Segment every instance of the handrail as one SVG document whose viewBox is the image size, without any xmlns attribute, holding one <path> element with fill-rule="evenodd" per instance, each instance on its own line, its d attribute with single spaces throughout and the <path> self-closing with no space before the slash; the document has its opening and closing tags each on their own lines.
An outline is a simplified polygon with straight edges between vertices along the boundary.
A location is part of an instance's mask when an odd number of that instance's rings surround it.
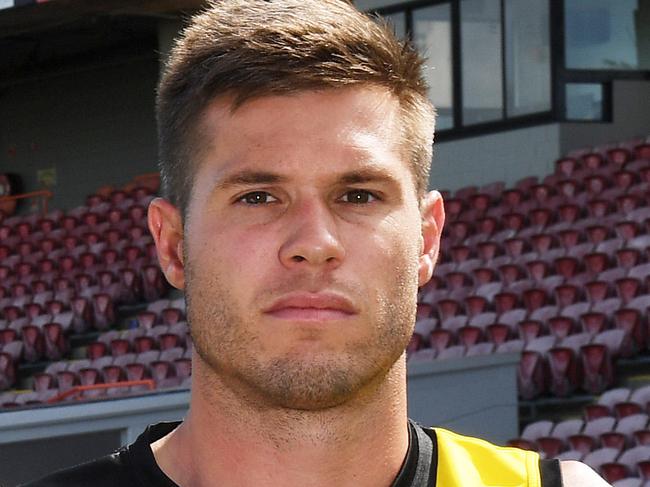
<svg viewBox="0 0 650 487">
<path fill-rule="evenodd" d="M 149 390 L 155 390 L 155 382 L 151 379 L 142 379 L 144 380 L 120 381 L 122 382 L 94 384 L 92 385 L 75 386 L 70 389 L 59 394 L 47 400 L 47 403 L 53 403 L 60 402 L 69 397 L 88 390 L 96 390 L 120 387 L 128 387 L 142 385 L 147 386 Z"/>
<path fill-rule="evenodd" d="M 45 216 L 48 211 L 48 200 L 53 197 L 53 193 L 48 190 L 40 190 L 36 191 L 0 197 L 0 203 L 17 200 L 35 197 L 42 197 L 42 215 Z"/>
</svg>

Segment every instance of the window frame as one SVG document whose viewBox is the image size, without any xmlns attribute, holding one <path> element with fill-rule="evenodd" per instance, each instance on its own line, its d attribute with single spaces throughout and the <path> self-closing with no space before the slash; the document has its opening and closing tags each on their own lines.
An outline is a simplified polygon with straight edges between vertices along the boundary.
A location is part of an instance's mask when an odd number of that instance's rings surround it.
<svg viewBox="0 0 650 487">
<path fill-rule="evenodd" d="M 543 111 L 509 117 L 507 115 L 506 50 L 505 42 L 506 34 L 504 0 L 499 0 L 501 20 L 501 48 L 502 64 L 501 69 L 502 101 L 502 119 L 468 125 L 463 124 L 462 61 L 461 20 L 461 0 L 413 0 L 372 10 L 368 12 L 380 15 L 387 15 L 401 12 L 405 12 L 407 35 L 412 40 L 413 22 L 413 11 L 423 7 L 445 4 L 450 4 L 451 18 L 452 98 L 453 105 L 452 110 L 454 122 L 453 128 L 436 131 L 436 140 L 441 141 L 458 139 L 473 136 L 553 122 L 556 118 L 554 109 L 555 101 L 552 71 L 553 63 L 552 28 L 549 24 L 549 33 L 551 56 L 550 62 L 551 72 L 550 101 L 551 109 Z M 547 0 L 551 5 L 553 0 Z"/>
<path fill-rule="evenodd" d="M 613 80 L 650 80 L 650 70 L 583 70 L 566 68 L 565 57 L 565 0 L 547 0 L 549 16 L 550 80 L 550 110 L 507 117 L 507 87 L 505 4 L 505 0 L 500 0 L 502 27 L 502 59 L 503 119 L 472 125 L 463 125 L 462 66 L 461 62 L 462 50 L 460 28 L 460 0 L 412 0 L 368 11 L 380 15 L 405 12 L 407 36 L 412 39 L 413 17 L 413 10 L 423 7 L 450 3 L 451 13 L 452 90 L 454 128 L 436 131 L 436 140 L 440 141 L 451 140 L 550 123 L 607 123 L 612 121 L 613 109 Z M 566 114 L 565 88 L 567 83 L 597 83 L 603 86 L 603 119 L 590 121 L 579 121 L 567 119 Z"/>
</svg>

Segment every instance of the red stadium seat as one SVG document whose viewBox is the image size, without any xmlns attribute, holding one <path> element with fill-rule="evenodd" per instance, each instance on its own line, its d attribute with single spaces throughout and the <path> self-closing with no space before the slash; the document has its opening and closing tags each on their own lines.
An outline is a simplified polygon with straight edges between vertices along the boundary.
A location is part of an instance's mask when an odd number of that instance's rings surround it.
<svg viewBox="0 0 650 487">
<path fill-rule="evenodd" d="M 23 357 L 26 362 L 35 362 L 40 360 L 44 357 L 45 345 L 44 337 L 40 328 L 33 325 L 26 325 L 22 327 L 21 334 L 24 348 L 23 351 Z"/>
<path fill-rule="evenodd" d="M 113 302 L 111 296 L 105 293 L 98 293 L 93 295 L 92 300 L 92 307 L 94 327 L 98 330 L 104 330 L 110 327 L 115 321 L 115 312 Z"/>
<path fill-rule="evenodd" d="M 613 381 L 613 368 L 611 356 L 608 349 L 605 345 L 592 343 L 584 346 L 581 350 L 581 357 L 584 374 L 583 388 L 587 391 L 593 394 L 597 394 L 603 391 L 612 385 Z"/>
<path fill-rule="evenodd" d="M 126 304 L 134 304 L 141 300 L 142 292 L 142 281 L 138 273 L 134 269 L 128 268 L 123 268 L 118 271 L 119 275 L 119 279 L 121 286 L 121 293 L 119 301 Z"/>
<path fill-rule="evenodd" d="M 619 266 L 623 268 L 629 269 L 635 266 L 639 263 L 641 255 L 638 249 L 630 248 L 623 248 L 616 251 L 616 259 Z"/>
<path fill-rule="evenodd" d="M 538 320 L 530 319 L 520 321 L 517 325 L 517 329 L 519 338 L 523 340 L 527 343 L 541 336 L 544 330 L 544 326 L 542 322 Z"/>
<path fill-rule="evenodd" d="M 550 392 L 557 397 L 566 397 L 572 394 L 581 384 L 581 379 L 578 359 L 575 352 L 570 348 L 560 346 L 550 349 L 548 353 L 548 359 L 550 370 Z"/>
<path fill-rule="evenodd" d="M 457 335 L 458 343 L 466 347 L 470 347 L 478 343 L 483 340 L 483 331 L 481 328 L 474 326 L 468 326 L 470 325 L 461 327 L 457 331 Z"/>
<path fill-rule="evenodd" d="M 143 276 L 142 280 L 143 286 L 143 296 L 146 301 L 154 301 L 161 298 L 167 289 L 166 282 L 158 265 L 153 265 L 143 266 Z"/>
<path fill-rule="evenodd" d="M 545 356 L 548 351 L 553 347 L 555 339 L 551 337 L 541 337 L 530 342 L 526 345 L 526 349 L 522 352 L 521 359 L 518 370 L 518 383 L 519 393 L 522 398 L 526 400 L 530 400 L 547 391 L 549 378 L 548 365 Z"/>
<path fill-rule="evenodd" d="M 155 340 L 150 336 L 139 336 L 134 339 L 133 344 L 134 351 L 140 354 L 154 350 L 156 347 Z"/>
<path fill-rule="evenodd" d="M 17 369 L 16 365 L 21 359 L 23 355 L 23 342 L 15 341 L 3 345 L 0 351 L 0 390 L 6 389 L 14 385 L 16 378 Z"/>
<path fill-rule="evenodd" d="M 100 357 L 104 356 L 108 354 L 108 348 L 105 342 L 98 341 L 96 342 L 92 342 L 87 345 L 86 350 L 86 355 L 88 359 L 93 360 Z"/>
<path fill-rule="evenodd" d="M 74 313 L 74 318 L 72 324 L 73 329 L 77 333 L 82 333 L 88 330 L 93 323 L 93 315 L 92 308 L 87 299 L 83 297 L 77 297 L 72 300 L 71 304 L 71 308 Z"/>
<path fill-rule="evenodd" d="M 603 478 L 609 483 L 613 484 L 628 477 L 630 473 L 627 467 L 619 463 L 614 462 L 608 463 L 603 463 L 600 467 L 600 472 Z"/>
<path fill-rule="evenodd" d="M 69 348 L 68 343 L 64 335 L 64 328 L 60 323 L 54 322 L 43 324 L 42 331 L 44 339 L 45 355 L 49 360 L 59 360 L 67 353 Z"/>
<path fill-rule="evenodd" d="M 629 469 L 634 472 L 639 472 L 641 477 L 645 480 L 650 480 L 650 447 L 646 446 L 638 446 L 627 450 L 621 454 L 617 461 L 619 463 L 626 466 Z"/>
</svg>

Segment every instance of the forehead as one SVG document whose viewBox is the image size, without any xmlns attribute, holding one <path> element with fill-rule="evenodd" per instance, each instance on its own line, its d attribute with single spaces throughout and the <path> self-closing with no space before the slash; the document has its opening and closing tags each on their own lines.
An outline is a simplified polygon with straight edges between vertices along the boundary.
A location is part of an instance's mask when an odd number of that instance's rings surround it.
<svg viewBox="0 0 650 487">
<path fill-rule="evenodd" d="M 222 172 L 245 163 L 264 164 L 267 168 L 296 165 L 321 164 L 334 171 L 336 164 L 375 163 L 400 171 L 407 167 L 401 149 L 402 122 L 398 100 L 387 89 L 371 86 L 304 91 L 288 95 L 268 96 L 252 99 L 234 110 L 231 98 L 221 97 L 214 100 L 204 110 L 199 127 L 204 151 L 198 161 Z"/>
</svg>

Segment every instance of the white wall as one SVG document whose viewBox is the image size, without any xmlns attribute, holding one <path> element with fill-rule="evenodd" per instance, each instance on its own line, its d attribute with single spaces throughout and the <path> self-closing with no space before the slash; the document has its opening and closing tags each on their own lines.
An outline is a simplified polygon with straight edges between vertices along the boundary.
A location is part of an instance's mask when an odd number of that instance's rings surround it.
<svg viewBox="0 0 650 487">
<path fill-rule="evenodd" d="M 548 124 L 441 143 L 434 143 L 434 154 L 430 180 L 430 188 L 454 190 L 467 185 L 481 185 L 497 181 L 503 181 L 508 185 L 514 184 L 517 180 L 531 175 L 544 176 L 553 170 L 553 161 L 560 156 L 559 124 Z"/>
</svg>

